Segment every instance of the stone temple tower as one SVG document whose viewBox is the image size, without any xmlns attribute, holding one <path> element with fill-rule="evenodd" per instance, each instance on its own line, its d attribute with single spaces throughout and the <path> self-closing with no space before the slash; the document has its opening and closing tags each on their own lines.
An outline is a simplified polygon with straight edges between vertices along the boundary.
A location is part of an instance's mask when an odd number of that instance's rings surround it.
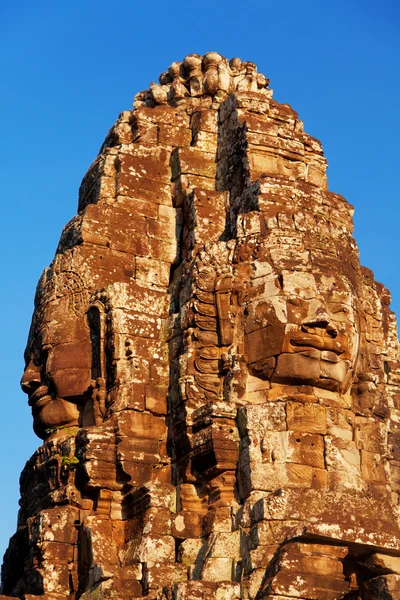
<svg viewBox="0 0 400 600">
<path fill-rule="evenodd" d="M 135 96 L 134 110 L 123 112 L 108 134 L 98 156 L 82 180 L 77 216 L 64 228 L 54 260 L 39 280 L 22 384 L 32 411 L 35 432 L 44 441 L 22 471 L 19 524 L 3 560 L 1 599 L 38 600 L 210 600 L 379 600 L 400 598 L 400 370 L 397 331 L 388 291 L 360 263 L 352 231 L 352 208 L 343 197 L 328 191 L 322 145 L 306 133 L 295 111 L 274 101 L 266 79 L 252 63 L 208 53 L 203 57 L 193 54 L 173 64 L 149 90 Z"/>
</svg>

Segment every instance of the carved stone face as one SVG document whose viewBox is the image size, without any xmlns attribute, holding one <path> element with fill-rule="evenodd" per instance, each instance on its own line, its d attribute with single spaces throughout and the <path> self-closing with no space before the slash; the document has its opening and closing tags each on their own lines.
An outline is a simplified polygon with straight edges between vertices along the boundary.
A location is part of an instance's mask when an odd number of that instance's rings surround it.
<svg viewBox="0 0 400 600">
<path fill-rule="evenodd" d="M 78 425 L 81 412 L 89 394 L 92 375 L 92 348 L 90 332 L 85 314 L 86 304 L 86 294 L 79 285 L 75 274 L 63 273 L 52 276 L 45 284 L 39 284 L 40 298 L 34 314 L 31 332 L 25 354 L 26 366 L 21 382 L 22 388 L 28 395 L 34 421 L 34 431 L 41 438 L 47 437 L 49 430 L 62 426 Z"/>
<path fill-rule="evenodd" d="M 343 273 L 335 273 L 330 276 L 306 271 L 287 271 L 279 276 L 271 270 L 269 274 L 254 280 L 255 294 L 247 309 L 245 336 L 245 348 L 251 375 L 289 386 L 307 385 L 342 393 L 347 391 L 353 378 L 359 343 L 359 329 L 356 298 L 349 281 Z"/>
</svg>

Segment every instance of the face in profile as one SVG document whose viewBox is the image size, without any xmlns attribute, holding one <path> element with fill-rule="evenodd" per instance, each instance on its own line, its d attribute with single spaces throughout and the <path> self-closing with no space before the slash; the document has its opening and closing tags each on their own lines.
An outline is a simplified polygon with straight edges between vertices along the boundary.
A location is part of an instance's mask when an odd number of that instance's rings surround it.
<svg viewBox="0 0 400 600">
<path fill-rule="evenodd" d="M 357 300 L 350 282 L 342 272 L 329 275 L 314 273 L 310 271 L 288 271 L 279 276 L 273 272 L 266 278 L 260 278 L 260 283 L 254 280 L 255 294 L 248 307 L 245 330 L 245 351 L 248 357 L 249 371 L 254 376 L 287 386 L 310 385 L 319 388 L 341 393 L 345 393 L 352 382 L 359 343 L 359 332 Z"/>
<path fill-rule="evenodd" d="M 90 386 L 92 375 L 92 349 L 91 336 L 86 314 L 87 299 L 85 293 L 79 287 L 74 274 L 62 273 L 51 277 L 40 289 L 40 293 L 25 354 L 26 366 L 21 382 L 22 390 L 28 394 L 28 401 L 32 411 L 35 433 L 44 440 L 57 427 L 78 425 L 83 408 L 90 394 Z"/>
</svg>

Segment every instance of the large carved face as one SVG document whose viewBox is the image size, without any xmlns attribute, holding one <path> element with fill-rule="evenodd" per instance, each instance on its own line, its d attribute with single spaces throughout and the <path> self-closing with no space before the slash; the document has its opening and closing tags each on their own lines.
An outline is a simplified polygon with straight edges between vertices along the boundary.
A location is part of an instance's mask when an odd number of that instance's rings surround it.
<svg viewBox="0 0 400 600">
<path fill-rule="evenodd" d="M 35 434 L 44 439 L 52 429 L 62 426 L 78 425 L 83 408 L 90 392 L 90 384 L 92 376 L 92 343 L 86 313 L 88 302 L 88 295 L 77 274 L 69 272 L 53 274 L 46 282 L 43 278 L 39 285 L 38 301 L 25 354 L 26 366 L 21 382 L 22 388 L 28 395 L 33 414 Z"/>
<path fill-rule="evenodd" d="M 347 392 L 354 375 L 354 367 L 358 352 L 359 340 L 358 305 L 351 283 L 342 271 L 326 275 L 309 271 L 284 271 L 279 276 L 271 269 L 269 274 L 254 280 L 254 296 L 248 305 L 245 335 L 245 350 L 248 357 L 250 373 L 255 376 L 288 386 L 308 385 L 341 393 Z"/>
</svg>

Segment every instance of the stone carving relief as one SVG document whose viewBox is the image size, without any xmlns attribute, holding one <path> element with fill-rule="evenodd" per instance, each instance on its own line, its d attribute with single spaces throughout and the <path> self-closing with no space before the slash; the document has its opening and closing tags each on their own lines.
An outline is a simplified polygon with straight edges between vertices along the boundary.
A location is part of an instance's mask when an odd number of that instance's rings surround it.
<svg viewBox="0 0 400 600">
<path fill-rule="evenodd" d="M 203 96 L 211 96 L 216 104 L 224 101 L 230 92 L 235 90 L 261 92 L 268 97 L 272 94 L 268 88 L 269 80 L 259 73 L 255 64 L 250 62 L 243 62 L 238 58 L 234 58 L 229 61 L 216 52 L 209 52 L 202 57 L 196 54 L 191 54 L 186 57 L 183 62 L 174 62 L 166 72 L 160 75 L 159 84 L 152 83 L 148 92 L 141 92 L 135 98 L 135 106 L 150 106 L 168 104 L 173 105 L 187 98 L 199 98 Z"/>
<path fill-rule="evenodd" d="M 43 442 L 21 474 L 21 505 L 17 530 L 4 557 L 1 599 L 46 600 L 107 598 L 161 600 L 247 600 L 305 598 L 316 600 L 368 600 L 400 596 L 399 484 L 400 480 L 400 366 L 396 320 L 389 307 L 390 294 L 360 263 L 352 232 L 352 207 L 340 196 L 327 190 L 326 163 L 320 143 L 305 132 L 296 112 L 274 101 L 266 79 L 252 63 L 210 52 L 202 57 L 194 53 L 173 64 L 149 90 L 136 95 L 134 109 L 121 114 L 81 184 L 78 215 L 64 229 L 55 258 L 39 283 L 22 384 L 32 410 L 35 431 Z"/>
</svg>

